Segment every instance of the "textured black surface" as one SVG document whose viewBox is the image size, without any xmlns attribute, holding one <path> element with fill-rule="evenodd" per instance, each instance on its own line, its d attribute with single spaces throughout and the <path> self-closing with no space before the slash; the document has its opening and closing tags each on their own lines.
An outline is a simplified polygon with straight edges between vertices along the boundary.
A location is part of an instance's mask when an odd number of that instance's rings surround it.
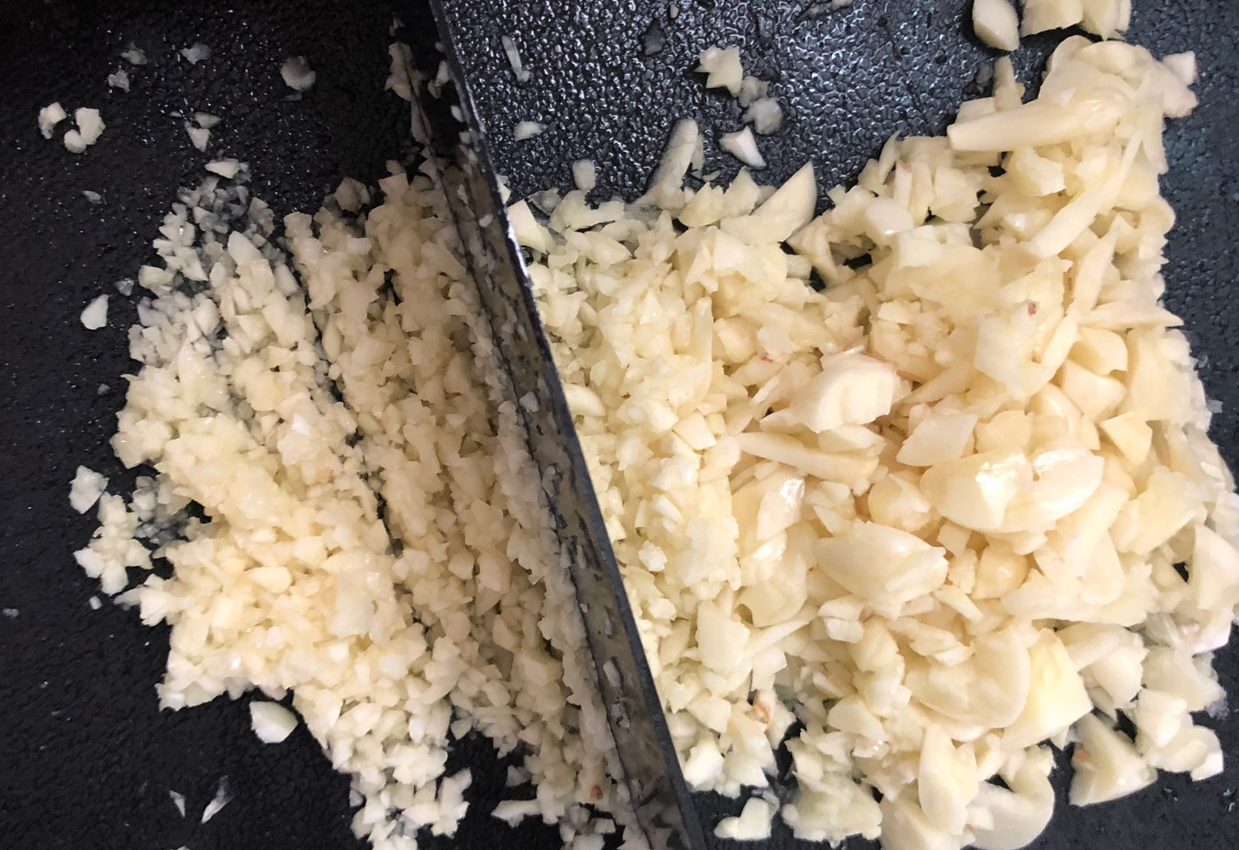
<svg viewBox="0 0 1239 850">
<path fill-rule="evenodd" d="M 95 589 L 71 560 L 93 524 L 69 511 L 65 492 L 78 462 L 117 474 L 105 445 L 121 402 L 118 377 L 128 368 L 123 329 L 135 318 L 132 306 L 114 297 L 109 327 L 89 334 L 76 319 L 87 302 L 150 258 L 149 243 L 178 186 L 194 182 L 210 156 L 235 155 L 254 165 L 256 190 L 281 212 L 310 208 L 345 173 L 372 179 L 402 147 L 404 110 L 382 91 L 390 5 L 328 0 L 297 4 L 240 0 L 222 7 L 155 0 L 106 4 L 0 0 L 0 458 L 0 607 L 18 612 L 0 616 L 0 849 L 11 850 L 323 849 L 359 848 L 348 830 L 347 781 L 333 774 L 303 731 L 281 746 L 262 746 L 250 734 L 245 704 L 220 701 L 191 711 L 159 714 L 154 692 L 166 650 L 166 631 L 143 628 L 133 614 L 85 604 Z M 918 4 L 857 0 L 855 8 L 801 21 L 807 3 L 683 3 L 679 18 L 668 21 L 665 2 L 502 2 L 458 7 L 477 40 L 465 57 L 488 86 L 482 108 L 495 136 L 522 118 L 545 121 L 551 128 L 533 141 L 496 143 L 499 164 L 520 192 L 568 183 L 570 160 L 589 155 L 600 164 L 602 192 L 635 193 L 659 156 L 671 120 L 687 113 L 722 131 L 736 126 L 738 109 L 688 72 L 702 46 L 725 41 L 743 45 L 746 64 L 780 73 L 773 90 L 791 104 L 785 133 L 764 142 L 774 178 L 814 157 L 824 187 L 852 175 L 890 132 L 939 130 L 986 54 L 964 33 L 959 0 Z M 1214 432 L 1233 466 L 1239 457 L 1239 301 L 1236 297 L 1239 168 L 1239 3 L 1137 2 L 1135 38 L 1163 53 L 1196 48 L 1204 69 L 1200 110 L 1171 130 L 1168 195 L 1181 216 L 1170 249 L 1168 301 L 1186 316 L 1193 339 L 1208 358 L 1205 383 L 1225 407 Z M 1239 814 L 1229 812 L 1239 779 L 1239 721 L 1214 722 L 1231 757 L 1226 775 L 1195 786 L 1172 776 L 1128 801 L 1083 811 L 1061 805 L 1041 848 L 1230 848 L 1239 846 Z M 99 144 L 77 158 L 36 132 L 36 111 L 56 98 L 67 107 L 99 106 L 109 127 Z M 509 835 L 484 818 L 467 823 L 454 847 L 551 847 L 551 833 L 534 825 Z M 308 55 L 319 80 L 300 102 L 287 101 L 278 66 L 291 53 Z M 210 111 L 223 116 L 207 156 L 191 149 L 176 110 Z M 110 91 L 104 81 L 130 39 L 147 49 L 152 65 L 130 69 L 133 92 Z M 515 85 L 498 41 L 500 32 L 513 34 L 533 75 L 529 85 Z M 235 800 L 205 826 L 198 818 L 222 775 L 228 775 Z M 656 15 L 667 40 L 659 55 L 641 58 L 642 36 Z M 174 52 L 201 40 L 213 48 L 212 58 L 192 67 Z M 1239 694 L 1235 652 L 1220 662 L 1226 688 Z M 484 746 L 462 747 L 454 762 L 486 763 Z M 475 771 L 483 797 L 497 792 L 495 772 Z M 189 817 L 180 819 L 166 790 L 185 793 Z M 101 192 L 103 204 L 90 205 L 81 190 Z M 405 14 L 417 35 L 429 25 Z"/>
</svg>

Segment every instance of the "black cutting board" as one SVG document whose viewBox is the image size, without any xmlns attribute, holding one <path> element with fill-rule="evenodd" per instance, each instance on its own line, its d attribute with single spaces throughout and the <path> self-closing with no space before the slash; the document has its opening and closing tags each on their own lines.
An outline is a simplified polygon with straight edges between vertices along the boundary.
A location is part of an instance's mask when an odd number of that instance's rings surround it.
<svg viewBox="0 0 1239 850">
<path fill-rule="evenodd" d="M 303 729 L 281 746 L 262 746 L 250 731 L 245 703 L 221 700 L 186 712 L 159 713 L 154 692 L 167 650 L 167 629 L 146 629 L 132 612 L 86 605 L 96 590 L 70 556 L 88 539 L 93 522 L 68 510 L 67 487 L 79 462 L 124 478 L 107 448 L 127 361 L 125 329 L 136 318 L 132 303 L 113 296 L 109 327 L 89 334 L 77 321 L 84 305 L 151 258 L 149 244 L 178 187 L 200 180 L 202 164 L 224 154 L 252 163 L 255 192 L 282 213 L 311 209 L 342 175 L 378 178 L 387 159 L 407 155 L 405 108 L 383 90 L 390 17 L 398 12 L 413 43 L 433 41 L 433 26 L 413 4 L 324 0 L 300 4 L 240 0 L 224 5 L 159 1 L 1 3 L 0 10 L 0 386 L 0 607 L 18 612 L 0 616 L 0 850 L 282 850 L 361 848 L 348 829 L 347 780 L 333 773 Z M 850 178 L 891 132 L 939 132 L 988 54 L 967 34 L 961 2 L 898 3 L 858 0 L 852 9 L 805 16 L 812 3 L 682 3 L 674 21 L 663 2 L 505 2 L 452 4 L 472 43 L 464 58 L 473 76 L 488 83 L 478 98 L 499 166 L 519 193 L 570 183 L 569 162 L 586 155 L 599 163 L 600 191 L 633 195 L 656 162 L 673 119 L 694 114 L 710 134 L 737 126 L 738 108 L 689 72 L 700 49 L 714 43 L 740 43 L 748 66 L 778 77 L 771 89 L 789 104 L 786 128 L 764 143 L 773 180 L 814 158 L 823 188 Z M 1160 52 L 1196 49 L 1204 70 L 1199 111 L 1171 129 L 1167 193 L 1179 214 L 1167 269 L 1169 305 L 1186 316 L 1196 350 L 1207 355 L 1206 386 L 1224 404 L 1214 432 L 1232 466 L 1239 458 L 1239 301 L 1229 292 L 1239 267 L 1239 143 L 1239 4 L 1229 0 L 1206 4 L 1137 1 L 1136 39 Z M 1239 767 L 1233 757 L 1224 775 L 1197 786 L 1172 776 L 1127 801 L 1084 811 L 1061 806 L 1038 848 L 1230 848 L 1239 846 L 1239 814 L 1230 813 Z M 108 128 L 98 145 L 77 158 L 36 131 L 37 110 L 52 101 L 100 108 Z M 532 824 L 511 833 L 483 814 L 469 818 L 455 842 L 427 842 L 429 847 L 553 848 L 555 832 Z M 502 771 L 483 743 L 461 745 L 452 761 L 474 766 L 479 813 L 502 785 Z M 292 54 L 307 55 L 319 79 L 301 100 L 288 100 L 278 67 Z M 208 155 L 192 150 L 176 111 L 220 114 Z M 532 75 L 529 84 L 516 85 L 498 38 L 512 34 Z M 504 141 L 502 129 L 527 118 L 549 124 L 545 134 L 523 143 Z M 206 825 L 197 820 L 225 774 L 234 800 Z M 1214 723 L 1229 754 L 1239 758 L 1239 720 Z M 131 40 L 148 51 L 150 66 L 130 68 L 118 56 Z M 1228 651 L 1219 663 L 1227 690 L 1239 688 L 1236 654 Z M 132 92 L 108 89 L 105 77 L 120 66 L 130 70 Z M 213 55 L 194 67 L 175 54 L 200 41 Z M 1042 38 L 1016 64 L 1035 68 L 1051 39 Z M 179 817 L 167 790 L 187 795 L 188 818 Z M 103 195 L 97 206 L 81 195 L 85 189 Z M 794 846 L 782 833 L 770 846 Z M 718 157 L 726 176 L 735 164 Z"/>
</svg>

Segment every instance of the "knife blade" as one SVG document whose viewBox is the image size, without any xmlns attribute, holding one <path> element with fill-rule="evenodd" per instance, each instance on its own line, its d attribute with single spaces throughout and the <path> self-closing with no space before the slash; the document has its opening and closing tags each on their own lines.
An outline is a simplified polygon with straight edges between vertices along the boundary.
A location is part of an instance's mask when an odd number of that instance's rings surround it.
<svg viewBox="0 0 1239 850">
<path fill-rule="evenodd" d="M 655 850 L 705 850 L 704 836 L 675 750 L 550 349 L 537 311 L 524 260 L 506 213 L 499 183 L 486 146 L 486 127 L 474 107 L 470 86 L 454 50 L 455 36 L 441 0 L 430 0 L 450 78 L 433 96 L 421 85 L 413 104 L 415 118 L 441 184 L 494 337 L 514 398 L 535 400 L 518 406 L 531 454 L 542 475 L 543 488 L 583 619 L 588 655 L 581 669 L 593 668 L 623 773 L 621 785 L 650 846 Z"/>
</svg>

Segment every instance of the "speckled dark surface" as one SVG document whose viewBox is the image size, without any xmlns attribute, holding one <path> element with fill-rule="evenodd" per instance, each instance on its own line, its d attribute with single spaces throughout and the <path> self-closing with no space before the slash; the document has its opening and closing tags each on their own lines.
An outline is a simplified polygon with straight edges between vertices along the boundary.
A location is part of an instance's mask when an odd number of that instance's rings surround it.
<svg viewBox="0 0 1239 850">
<path fill-rule="evenodd" d="M 96 591 L 70 558 L 89 536 L 92 522 L 69 511 L 65 492 L 78 462 L 118 474 L 106 448 L 127 362 L 123 330 L 135 316 L 130 303 L 113 297 L 110 327 L 89 334 L 77 323 L 81 307 L 149 258 L 149 242 L 177 187 L 195 181 L 210 156 L 233 155 L 253 163 L 255 190 L 281 213 L 311 207 L 344 173 L 373 178 L 403 147 L 403 108 L 383 92 L 391 3 L 323 0 L 297 5 L 246 0 L 219 6 L 151 1 L 110 3 L 0 2 L 0 386 L 0 607 L 17 615 L 0 614 L 0 847 L 4 850 L 215 850 L 352 848 L 345 779 L 334 775 L 304 731 L 280 746 L 263 746 L 250 734 L 245 704 L 221 701 L 190 711 L 160 714 L 154 697 L 168 638 L 109 605 L 92 612 L 86 601 Z M 598 3 L 505 0 L 457 6 L 472 43 L 466 57 L 480 80 L 496 158 L 519 192 L 568 183 L 570 161 L 588 155 L 599 163 L 602 191 L 634 192 L 657 159 L 672 119 L 688 113 L 720 131 L 735 127 L 739 110 L 689 73 L 696 52 L 711 42 L 739 43 L 748 65 L 779 75 L 772 89 L 791 105 L 785 130 L 763 143 L 776 178 L 813 156 L 824 188 L 852 175 L 890 132 L 939 130 L 986 54 L 963 31 L 960 0 L 919 4 L 858 0 L 852 9 L 805 18 L 808 3 L 683 1 L 676 21 L 666 18 L 666 3 L 638 0 Z M 1234 294 L 1239 236 L 1239 2 L 1137 1 L 1136 39 L 1162 52 L 1196 48 L 1205 71 L 1199 111 L 1171 129 L 1167 193 L 1181 216 L 1170 247 L 1168 301 L 1186 316 L 1196 348 L 1207 355 L 1206 385 L 1225 405 L 1214 432 L 1233 466 L 1239 457 L 1239 300 Z M 1195 786 L 1172 776 L 1128 801 L 1084 811 L 1061 806 L 1040 848 L 1231 848 L 1239 846 L 1239 812 L 1229 812 L 1239 779 L 1239 719 L 1215 723 L 1231 758 L 1225 775 Z M 57 98 L 67 107 L 99 106 L 109 127 L 98 144 L 77 158 L 37 134 L 37 109 Z M 550 833 L 533 825 L 510 835 L 483 818 L 471 820 L 451 847 L 552 847 Z M 319 80 L 301 101 L 286 101 L 278 65 L 289 54 L 306 54 Z M 175 110 L 222 114 L 208 156 L 191 149 Z M 132 92 L 108 89 L 105 81 L 130 39 L 147 49 L 152 64 L 130 69 Z M 533 79 L 515 86 L 498 34 L 513 33 Z M 527 117 L 551 125 L 544 135 L 519 144 L 501 138 L 512 124 Z M 205 826 L 198 817 L 226 774 L 234 801 Z M 479 766 L 480 786 L 495 782 L 483 747 L 468 746 L 455 759 Z M 662 51 L 643 58 L 643 37 L 656 17 L 666 38 Z M 200 40 L 213 48 L 212 57 L 192 67 L 175 52 Z M 1239 693 L 1239 670 L 1232 650 L 1221 661 L 1224 685 Z M 171 788 L 187 795 L 188 817 L 181 819 L 166 793 Z M 404 12 L 415 34 L 427 35 L 429 25 Z M 87 202 L 83 189 L 102 193 L 102 204 Z"/>
</svg>

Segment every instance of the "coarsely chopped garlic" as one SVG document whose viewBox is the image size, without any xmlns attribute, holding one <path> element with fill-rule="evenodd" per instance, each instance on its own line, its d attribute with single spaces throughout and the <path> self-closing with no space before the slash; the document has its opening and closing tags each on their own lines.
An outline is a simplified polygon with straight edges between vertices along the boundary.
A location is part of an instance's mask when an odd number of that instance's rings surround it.
<svg viewBox="0 0 1239 850">
<path fill-rule="evenodd" d="M 1021 29 L 1024 35 L 1029 35 L 1053 29 L 1064 29 L 1078 25 L 1083 29 L 1108 39 L 1126 30 L 1130 26 L 1131 0 L 1022 0 L 1023 12 Z"/>
<path fill-rule="evenodd" d="M 212 799 L 205 807 L 200 819 L 201 824 L 205 824 L 221 811 L 232 800 L 226 775 L 220 779 L 218 783 L 216 793 Z"/>
<path fill-rule="evenodd" d="M 530 79 L 530 72 L 523 65 L 521 56 L 518 48 L 514 40 L 508 35 L 501 36 L 501 44 L 515 76 L 518 82 L 525 83 Z"/>
<path fill-rule="evenodd" d="M 311 68 L 305 56 L 292 56 L 287 58 L 281 67 L 281 77 L 287 86 L 297 92 L 301 92 L 307 90 L 313 86 L 316 80 L 316 72 Z"/>
<path fill-rule="evenodd" d="M 298 721 L 295 715 L 285 707 L 277 703 L 262 701 L 253 701 L 249 706 L 252 727 L 257 737 L 264 743 L 281 743 L 295 730 Z M 275 567 L 260 568 L 274 570 L 283 568 Z M 286 587 L 282 579 L 277 586 Z"/>
<path fill-rule="evenodd" d="M 696 71 L 708 75 L 705 84 L 708 88 L 724 88 L 733 96 L 740 95 L 744 74 L 739 48 L 734 46 L 726 47 L 711 46 L 699 55 L 699 64 Z"/>
<path fill-rule="evenodd" d="M 65 134 L 64 145 L 71 153 L 81 153 L 88 147 L 96 143 L 106 127 L 101 118 L 99 110 L 91 108 L 77 108 L 74 113 L 74 118 L 77 125 L 76 129 L 70 130 Z"/>
<path fill-rule="evenodd" d="M 196 126 L 189 122 L 185 122 L 184 127 L 191 141 L 191 144 L 199 151 L 205 152 L 207 148 L 211 134 L 208 128 Z"/>
<path fill-rule="evenodd" d="M 110 74 L 107 79 L 108 86 L 120 89 L 126 92 L 130 91 L 130 80 L 127 72 L 123 69 L 120 69 Z"/>
<path fill-rule="evenodd" d="M 145 623 L 168 622 L 172 627 L 167 673 L 158 690 L 162 706 L 177 709 L 257 688 L 274 700 L 292 691 L 292 705 L 338 769 L 351 774 L 356 795 L 353 829 L 380 850 L 408 850 L 418 827 L 449 836 L 465 812 L 469 773 L 444 777 L 449 739 L 477 729 L 505 754 L 522 747 L 525 775 L 538 788 L 535 799 L 495 811 L 500 817 L 538 816 L 584 847 L 631 818 L 614 777 L 621 774 L 593 675 L 580 617 L 513 398 L 500 369 L 490 326 L 464 267 L 444 200 L 425 165 L 422 172 L 387 176 L 372 209 L 370 189 L 346 179 L 320 212 L 284 220 L 291 260 L 272 240 L 271 212 L 244 187 L 209 177 L 165 218 L 156 247 L 166 268 L 145 266 L 137 277 L 150 296 L 140 301 L 130 352 L 142 367 L 130 383 L 112 447 L 125 465 L 151 464 L 130 500 L 103 494 L 95 538 L 75 557 L 110 595 L 125 589 L 128 569 L 151 570 L 148 540 L 174 568 L 168 579 L 145 571 L 119 601 L 137 607 Z M 291 730 L 291 715 L 274 703 L 251 704 L 253 726 L 263 740 L 277 740 Z M 190 520 L 182 513 L 192 499 L 206 518 Z M 634 829 L 624 845 L 635 850 L 643 845 Z"/>
<path fill-rule="evenodd" d="M 546 125 L 538 122 L 530 121 L 521 121 L 516 124 L 513 130 L 513 134 L 516 141 L 523 141 L 539 135 L 545 131 Z"/>
<path fill-rule="evenodd" d="M 972 24 L 975 33 L 980 40 L 991 47 L 1008 52 L 1015 51 L 1019 47 L 1020 27 L 1019 18 L 1011 0 L 973 0 L 972 11 Z"/>
<path fill-rule="evenodd" d="M 144 51 L 130 42 L 126 50 L 122 51 L 121 56 L 123 58 L 132 65 L 139 66 L 147 64 L 147 58 Z"/>
<path fill-rule="evenodd" d="M 93 299 L 81 313 L 80 320 L 83 326 L 88 330 L 97 330 L 107 325 L 108 302 L 109 298 L 108 294 L 102 294 Z"/>
<path fill-rule="evenodd" d="M 720 148 L 738 159 L 747 166 L 756 169 L 765 168 L 765 161 L 757 147 L 756 141 L 750 128 L 746 127 L 738 131 L 724 134 L 720 140 Z"/>
<path fill-rule="evenodd" d="M 1165 238 L 1174 216 L 1159 194 L 1162 120 L 1191 111 L 1189 60 L 1160 63 L 1138 46 L 1069 38 L 1054 53 L 1038 99 L 1027 103 L 1007 59 L 996 64 L 992 96 L 964 104 L 947 137 L 892 140 L 852 187 L 831 190 L 829 211 L 814 219 L 811 168 L 772 193 L 742 171 L 729 187 L 682 188 L 700 138 L 694 123 L 680 122 L 648 192 L 638 204 L 591 207 L 577 189 L 536 218 L 528 203 L 512 207 L 517 236 L 534 254 L 530 275 L 685 776 L 694 789 L 732 795 L 771 784 L 790 715 L 804 727 L 786 742 L 798 791 L 781 813 L 799 839 L 840 841 L 852 834 L 881 838 L 887 850 L 965 847 L 1012 850 L 1035 840 L 1053 814 L 1050 741 L 1078 740 L 1073 801 L 1088 804 L 1135 791 L 1164 769 L 1205 777 L 1221 769 L 1218 738 L 1191 717 L 1221 697 L 1208 653 L 1225 643 L 1239 603 L 1239 505 L 1230 475 L 1207 434 L 1210 412 L 1177 319 L 1159 305 Z M 769 816 L 753 803 L 716 833 L 738 836 Z M 1114 730 L 1120 713 L 1136 725 L 1135 741 Z M 814 271 L 827 285 L 820 293 L 807 284 Z"/>
<path fill-rule="evenodd" d="M 187 48 L 183 48 L 179 51 L 180 55 L 193 65 L 210 57 L 211 53 L 211 48 L 207 45 L 200 43 L 196 43 Z"/>
<path fill-rule="evenodd" d="M 67 113 L 58 101 L 40 109 L 38 117 L 38 128 L 45 139 L 51 139 L 56 125 L 67 117 Z"/>
<path fill-rule="evenodd" d="M 108 483 L 108 478 L 84 466 L 79 465 L 71 485 L 69 497 L 71 507 L 80 514 L 84 513 L 96 504 L 105 491 Z"/>
</svg>

